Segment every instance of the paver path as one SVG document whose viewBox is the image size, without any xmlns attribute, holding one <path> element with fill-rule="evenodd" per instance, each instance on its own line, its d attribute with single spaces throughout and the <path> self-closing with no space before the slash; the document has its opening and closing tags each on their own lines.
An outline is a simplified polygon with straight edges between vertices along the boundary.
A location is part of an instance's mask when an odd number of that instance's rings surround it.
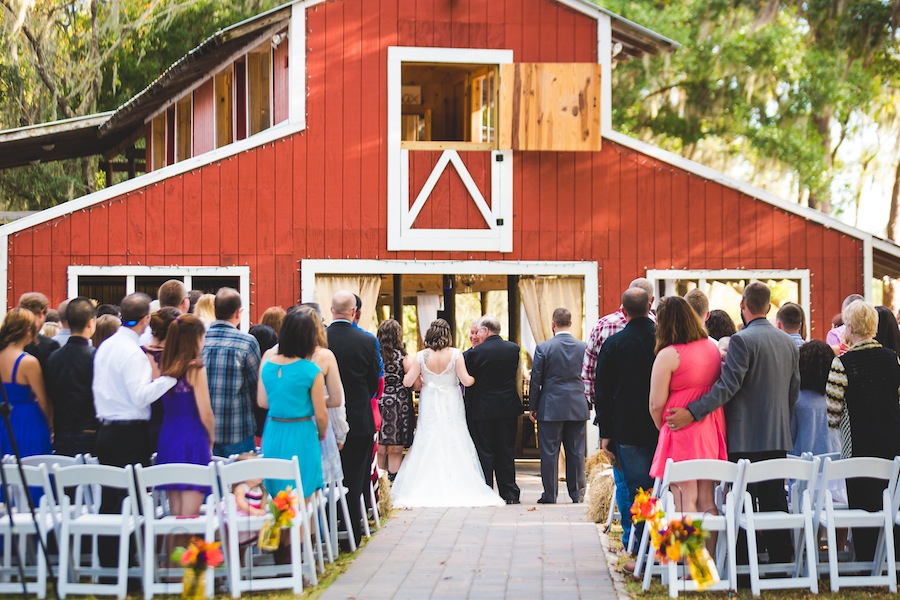
<svg viewBox="0 0 900 600">
<path fill-rule="evenodd" d="M 562 599 L 590 598 L 611 600 L 617 597 L 607 566 L 596 525 L 586 520 L 583 504 L 537 505 L 536 501 L 540 494 L 540 480 L 535 463 L 518 463 L 518 480 L 522 493 L 522 504 L 496 508 L 459 508 L 396 510 L 393 517 L 381 528 L 355 562 L 321 596 L 322 600 L 439 599 L 489 599 L 514 598 L 518 600 L 543 598 Z M 564 482 L 560 482 L 560 500 L 568 501 Z"/>
</svg>

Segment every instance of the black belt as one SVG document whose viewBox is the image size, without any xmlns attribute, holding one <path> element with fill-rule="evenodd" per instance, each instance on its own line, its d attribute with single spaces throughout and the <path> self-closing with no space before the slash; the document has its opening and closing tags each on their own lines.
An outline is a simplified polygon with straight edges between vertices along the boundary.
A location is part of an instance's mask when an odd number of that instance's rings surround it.
<svg viewBox="0 0 900 600">
<path fill-rule="evenodd" d="M 101 426 L 114 427 L 119 427 L 141 425 L 146 425 L 150 422 L 147 420 L 139 420 L 121 420 L 101 421 Z"/>
</svg>

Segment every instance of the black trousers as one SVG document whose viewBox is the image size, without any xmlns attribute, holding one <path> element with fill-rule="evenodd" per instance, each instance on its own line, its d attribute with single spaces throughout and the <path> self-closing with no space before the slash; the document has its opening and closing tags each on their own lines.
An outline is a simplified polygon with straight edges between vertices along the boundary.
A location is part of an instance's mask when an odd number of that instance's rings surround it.
<svg viewBox="0 0 900 600">
<path fill-rule="evenodd" d="M 343 485 L 348 489 L 347 498 L 348 508 L 351 521 L 348 531 L 352 531 L 357 544 L 361 541 L 362 530 L 362 519 L 366 517 L 361 512 L 359 498 L 368 489 L 371 473 L 370 467 L 373 459 L 374 439 L 371 435 L 354 436 L 350 434 L 340 452 L 344 476 Z"/>
<path fill-rule="evenodd" d="M 505 500 L 519 500 L 520 490 L 516 483 L 515 462 L 515 443 L 519 417 L 496 419 L 477 419 L 472 421 L 473 429 L 473 439 L 483 471 L 485 480 L 488 486 L 493 487 L 494 477 L 496 477 L 499 495 Z"/>
<path fill-rule="evenodd" d="M 747 489 L 759 511 L 779 511 L 788 512 L 788 506 L 785 488 L 784 480 L 773 480 L 748 485 Z M 790 532 L 786 530 L 772 530 L 758 532 L 758 551 L 768 551 L 769 563 L 785 563 L 793 561 L 793 546 Z M 767 452 L 737 453 L 729 453 L 729 461 L 734 462 L 743 458 L 755 462 L 777 458 L 786 458 L 786 451 L 769 451 Z M 737 560 L 739 564 L 747 564 L 746 533 L 742 530 L 738 533 L 737 546 Z"/>
<path fill-rule="evenodd" d="M 147 466 L 150 462 L 150 449 L 148 433 L 148 421 L 114 422 L 102 425 L 97 434 L 96 454 L 100 464 L 119 467 L 136 464 Z M 98 553 L 102 566 L 114 567 L 118 565 L 118 538 L 103 536 L 98 539 Z M 104 514 L 121 513 L 122 502 L 127 497 L 124 491 L 103 488 L 100 511 Z"/>
</svg>

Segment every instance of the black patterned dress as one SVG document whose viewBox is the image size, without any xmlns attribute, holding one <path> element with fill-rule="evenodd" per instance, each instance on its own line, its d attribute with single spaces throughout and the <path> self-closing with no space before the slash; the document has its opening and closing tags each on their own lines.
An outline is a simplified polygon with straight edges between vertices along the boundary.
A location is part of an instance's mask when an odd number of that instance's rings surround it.
<svg viewBox="0 0 900 600">
<path fill-rule="evenodd" d="M 379 407 L 382 418 L 382 425 L 379 437 L 379 444 L 387 446 L 403 446 L 408 448 L 412 442 L 415 423 L 414 409 L 410 392 L 402 383 L 405 373 L 403 367 L 404 354 L 399 350 L 394 350 L 393 357 L 390 361 L 385 361 L 384 368 L 384 391 L 382 396 L 379 400 Z"/>
</svg>

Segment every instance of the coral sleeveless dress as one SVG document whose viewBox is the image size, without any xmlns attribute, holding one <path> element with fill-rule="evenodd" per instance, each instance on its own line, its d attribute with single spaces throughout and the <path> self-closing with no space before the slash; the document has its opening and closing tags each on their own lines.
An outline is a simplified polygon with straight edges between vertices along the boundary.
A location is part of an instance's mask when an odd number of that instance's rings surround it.
<svg viewBox="0 0 900 600">
<path fill-rule="evenodd" d="M 727 452 L 725 432 L 724 409 L 720 407 L 699 422 L 695 422 L 681 430 L 673 432 L 669 427 L 664 426 L 660 429 L 657 447 L 649 474 L 655 478 L 663 478 L 667 459 L 672 458 L 675 462 L 693 459 L 714 459 L 727 460 Z M 679 353 L 679 367 L 672 374 L 669 386 L 669 396 L 664 409 L 686 406 L 709 391 L 718 378 L 721 370 L 721 358 L 717 346 L 705 338 L 690 343 L 672 345 Z"/>
</svg>

